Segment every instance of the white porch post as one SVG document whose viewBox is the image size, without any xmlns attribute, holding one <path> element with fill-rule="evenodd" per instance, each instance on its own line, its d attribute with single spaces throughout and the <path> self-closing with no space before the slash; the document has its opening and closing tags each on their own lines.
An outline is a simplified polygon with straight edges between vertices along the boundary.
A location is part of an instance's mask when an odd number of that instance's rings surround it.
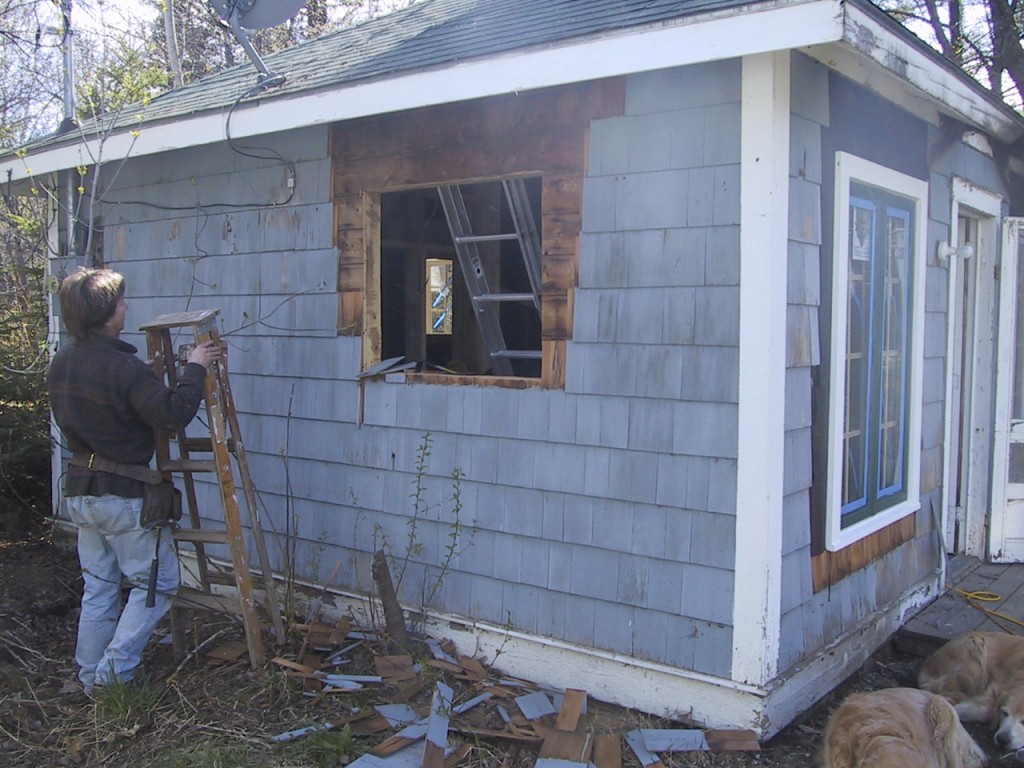
<svg viewBox="0 0 1024 768">
<path fill-rule="evenodd" d="M 736 550 L 732 679 L 757 686 L 772 680 L 778 669 L 781 611 L 781 567 L 787 296 L 790 105 L 790 61 L 788 51 L 743 57 L 742 67 L 740 320 Z"/>
</svg>

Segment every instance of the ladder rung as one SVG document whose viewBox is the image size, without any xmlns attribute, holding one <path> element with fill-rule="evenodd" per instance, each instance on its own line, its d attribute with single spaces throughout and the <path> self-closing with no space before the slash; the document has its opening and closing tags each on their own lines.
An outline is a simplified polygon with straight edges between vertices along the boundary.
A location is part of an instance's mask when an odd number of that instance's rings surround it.
<svg viewBox="0 0 1024 768">
<path fill-rule="evenodd" d="M 493 353 L 493 357 L 498 357 L 520 359 L 541 359 L 542 353 L 538 350 L 501 350 Z"/>
<path fill-rule="evenodd" d="M 222 530 L 214 530 L 187 528 L 174 529 L 173 536 L 175 541 L 198 543 L 219 543 L 228 544 L 228 539 L 227 531 Z"/>
<path fill-rule="evenodd" d="M 189 451 L 202 452 L 213 452 L 213 442 L 211 438 L 207 437 L 186 437 L 178 440 L 178 444 Z M 229 451 L 235 452 L 235 443 L 233 438 L 228 438 L 226 444 Z"/>
<path fill-rule="evenodd" d="M 217 472 L 217 467 L 216 462 L 212 460 L 186 459 L 171 459 L 160 463 L 159 471 L 182 472 Z"/>
<path fill-rule="evenodd" d="M 501 234 L 483 235 L 465 235 L 454 238 L 455 243 L 474 243 L 504 241 L 517 240 L 520 236 L 515 233 L 499 233 Z"/>
<path fill-rule="evenodd" d="M 476 302 L 528 302 L 532 303 L 534 300 L 534 295 L 531 293 L 497 293 L 495 294 L 483 294 L 476 297 Z"/>
</svg>

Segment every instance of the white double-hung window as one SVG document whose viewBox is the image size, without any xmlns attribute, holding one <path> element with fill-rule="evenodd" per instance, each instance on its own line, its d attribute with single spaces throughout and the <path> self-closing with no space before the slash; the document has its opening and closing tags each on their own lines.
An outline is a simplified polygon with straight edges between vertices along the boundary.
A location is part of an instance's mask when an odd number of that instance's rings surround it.
<svg viewBox="0 0 1024 768">
<path fill-rule="evenodd" d="M 832 303 L 832 318 L 826 547 L 834 552 L 919 509 L 921 382 L 923 341 L 927 183 L 841 151 L 836 157 Z"/>
</svg>

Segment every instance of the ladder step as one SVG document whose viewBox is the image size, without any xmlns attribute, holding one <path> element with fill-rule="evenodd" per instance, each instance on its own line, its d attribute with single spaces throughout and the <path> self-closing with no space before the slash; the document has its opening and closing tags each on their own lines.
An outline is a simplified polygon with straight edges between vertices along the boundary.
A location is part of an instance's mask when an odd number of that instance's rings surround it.
<svg viewBox="0 0 1024 768">
<path fill-rule="evenodd" d="M 160 463 L 159 467 L 160 471 L 180 472 L 217 472 L 217 467 L 216 462 L 212 460 L 184 459 L 171 459 Z"/>
<path fill-rule="evenodd" d="M 207 437 L 188 437 L 184 438 L 179 438 L 177 442 L 182 447 L 190 451 L 199 452 L 213 452 L 213 442 L 211 438 Z M 229 451 L 235 452 L 235 442 L 233 438 L 228 438 L 226 444 Z"/>
<path fill-rule="evenodd" d="M 514 359 L 541 359 L 542 355 L 541 351 L 537 350 L 509 350 L 500 350 L 493 353 L 493 356 Z"/>
<path fill-rule="evenodd" d="M 474 298 L 478 303 L 485 302 L 526 302 L 533 303 L 535 296 L 531 293 L 492 293 L 490 294 L 482 294 Z"/>
<path fill-rule="evenodd" d="M 466 243 L 479 243 L 517 240 L 520 236 L 516 233 L 501 233 L 489 235 L 465 235 L 454 238 L 454 242 L 459 244 Z"/>
<path fill-rule="evenodd" d="M 173 537 L 175 541 L 195 543 L 228 544 L 228 533 L 224 530 L 212 530 L 188 528 L 180 528 L 174 530 Z"/>
</svg>

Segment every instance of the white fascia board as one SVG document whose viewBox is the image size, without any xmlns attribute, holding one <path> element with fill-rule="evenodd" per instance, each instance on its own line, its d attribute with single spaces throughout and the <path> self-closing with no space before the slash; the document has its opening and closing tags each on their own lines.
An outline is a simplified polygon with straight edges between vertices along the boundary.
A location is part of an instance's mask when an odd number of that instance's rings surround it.
<svg viewBox="0 0 1024 768">
<path fill-rule="evenodd" d="M 980 93 L 958 76 L 938 65 L 931 57 L 885 27 L 878 18 L 855 6 L 847 5 L 842 45 L 824 58 L 810 53 L 847 76 L 870 87 L 899 104 L 923 100 L 931 103 L 937 111 L 953 113 L 958 119 L 1010 144 L 1024 133 L 1020 120 Z M 889 83 L 884 82 L 885 75 L 890 77 Z"/>
<path fill-rule="evenodd" d="M 837 0 L 780 0 L 780 4 L 752 12 L 723 11 L 689 18 L 676 25 L 635 31 L 528 52 L 514 52 L 489 59 L 279 99 L 242 104 L 231 117 L 231 137 L 239 139 L 362 117 L 567 84 L 838 41 L 843 37 L 843 4 Z M 95 139 L 43 150 L 26 159 L 0 159 L 0 179 L 17 181 L 75 167 L 94 165 L 100 157 L 107 162 L 224 141 L 227 109 L 152 125 L 138 124 L 101 142 Z"/>
</svg>

